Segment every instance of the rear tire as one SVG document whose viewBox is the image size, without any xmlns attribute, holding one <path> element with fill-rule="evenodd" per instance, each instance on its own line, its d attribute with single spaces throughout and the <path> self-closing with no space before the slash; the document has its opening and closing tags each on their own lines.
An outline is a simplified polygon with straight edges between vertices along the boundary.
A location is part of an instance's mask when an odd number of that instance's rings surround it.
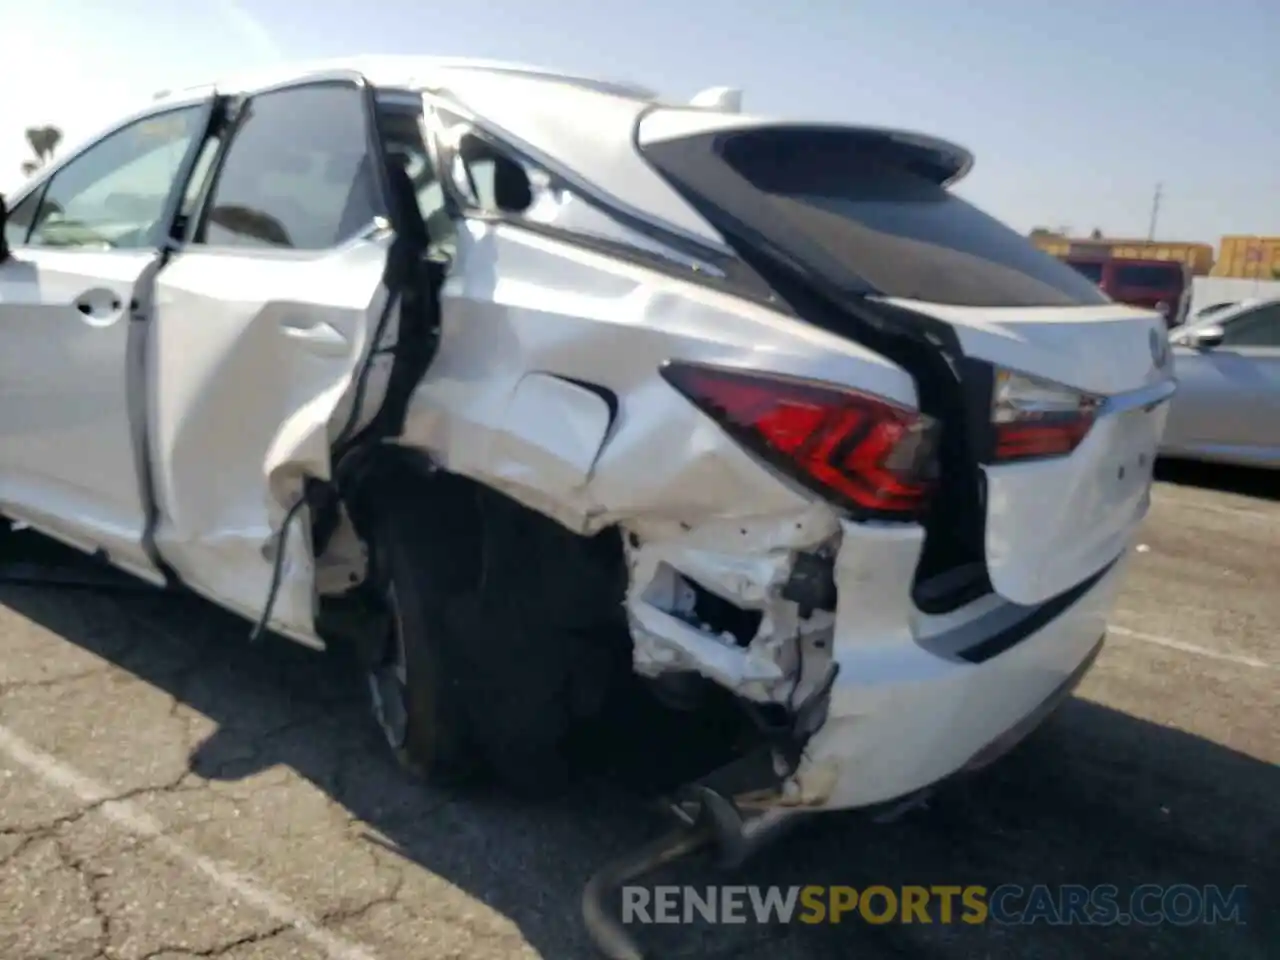
<svg viewBox="0 0 1280 960">
<path fill-rule="evenodd" d="M 376 715 L 403 765 L 430 780 L 456 782 L 484 772 L 518 795 L 535 798 L 558 794 L 571 781 L 570 736 L 577 720 L 600 710 L 615 670 L 629 659 L 629 646 L 612 643 L 599 612 L 621 613 L 621 604 L 600 603 L 602 591 L 623 586 L 603 557 L 601 540 L 587 541 L 500 495 L 458 477 L 439 474 L 391 493 L 382 490 L 373 531 L 376 563 L 393 623 L 390 664 L 398 682 L 390 682 L 383 667 L 381 684 L 371 680 Z M 397 739 L 394 717 L 403 716 L 403 736 Z"/>
<path fill-rule="evenodd" d="M 476 759 L 468 728 L 466 706 L 456 680 L 459 669 L 453 652 L 455 641 L 442 627 L 448 616 L 449 597 L 466 585 L 466 563 L 448 563 L 449 545 L 457 539 L 442 520 L 403 498 L 394 497 L 379 510 L 373 529 L 373 571 L 388 630 L 383 662 L 367 673 L 373 714 L 397 760 L 407 771 L 433 784 L 449 785 L 467 780 L 475 773 Z"/>
</svg>

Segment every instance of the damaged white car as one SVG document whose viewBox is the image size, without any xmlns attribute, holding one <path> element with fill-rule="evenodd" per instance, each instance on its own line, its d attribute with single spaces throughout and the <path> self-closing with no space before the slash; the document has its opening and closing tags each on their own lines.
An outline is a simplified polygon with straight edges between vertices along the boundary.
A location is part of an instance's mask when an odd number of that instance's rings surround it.
<svg viewBox="0 0 1280 960">
<path fill-rule="evenodd" d="M 690 786 L 689 801 L 713 811 L 727 841 L 797 812 L 895 803 L 1001 752 L 1067 694 L 1097 656 L 1133 534 L 1147 509 L 1152 466 L 1174 384 L 1161 316 L 1111 303 L 1093 284 L 948 190 L 973 164 L 964 148 L 913 132 L 752 118 L 724 90 L 691 104 L 667 102 L 644 89 L 504 65 L 397 58 L 303 67 L 166 95 L 45 171 L 9 199 L 0 291 L 0 512 L 158 585 L 184 586 L 270 630 L 314 646 L 351 642 L 367 666 L 374 711 L 400 758 L 430 778 L 485 768 L 518 787 L 555 781 L 569 734 L 597 714 L 615 676 L 637 674 L 691 721 L 727 697 L 755 737 Z"/>
</svg>

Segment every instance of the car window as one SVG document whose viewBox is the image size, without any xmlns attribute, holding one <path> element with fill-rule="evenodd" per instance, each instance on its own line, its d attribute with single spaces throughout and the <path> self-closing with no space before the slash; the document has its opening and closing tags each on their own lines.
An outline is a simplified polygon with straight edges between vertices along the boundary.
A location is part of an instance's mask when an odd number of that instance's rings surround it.
<svg viewBox="0 0 1280 960">
<path fill-rule="evenodd" d="M 1117 286 L 1126 287 L 1167 288 L 1180 284 L 1182 280 L 1182 268 L 1174 263 L 1168 266 L 1154 265 L 1115 265 L 1113 279 Z"/>
<path fill-rule="evenodd" d="M 147 117 L 123 127 L 87 148 L 54 174 L 41 198 L 25 245 L 43 247 L 109 249 L 133 249 L 159 245 L 165 207 L 181 165 L 199 130 L 204 108 L 194 106 Z"/>
<path fill-rule="evenodd" d="M 1280 302 L 1265 305 L 1237 316 L 1225 324 L 1223 345 L 1242 347 L 1280 347 Z"/>
<path fill-rule="evenodd" d="M 8 247 L 13 248 L 25 244 L 29 229 L 34 221 L 35 215 L 43 188 L 37 188 L 9 211 L 5 224 L 4 233 L 5 242 Z"/>
<path fill-rule="evenodd" d="M 462 166 L 462 179 L 477 208 L 489 212 L 519 213 L 527 209 L 533 199 L 528 176 L 521 164 L 500 148 L 473 134 L 465 134 L 460 141 L 454 161 Z"/>
<path fill-rule="evenodd" d="M 364 97 L 356 87 L 347 84 L 325 83 L 274 91 L 251 98 L 243 109 L 212 190 L 196 242 L 219 246 L 325 250 L 353 237 L 366 228 L 376 215 L 375 185 L 367 144 Z"/>
<path fill-rule="evenodd" d="M 223 140 L 223 134 L 219 133 L 207 138 L 202 145 L 185 188 L 178 212 L 178 216 L 182 226 L 184 237 L 189 238 L 193 227 L 193 219 L 197 216 L 200 199 L 213 171 L 215 162 Z"/>
<path fill-rule="evenodd" d="M 486 211 L 495 212 L 499 211 L 495 188 L 496 156 L 483 141 L 472 135 L 462 137 L 458 157 L 464 168 L 467 183 L 470 187 L 470 191 L 479 208 Z"/>
<path fill-rule="evenodd" d="M 432 250 L 450 255 L 456 250 L 456 227 L 446 211 L 443 187 L 433 165 L 422 136 L 419 114 L 403 109 L 384 109 L 379 112 L 378 123 L 381 139 L 389 161 L 403 167 L 414 189 L 419 209 L 427 228 Z"/>
</svg>

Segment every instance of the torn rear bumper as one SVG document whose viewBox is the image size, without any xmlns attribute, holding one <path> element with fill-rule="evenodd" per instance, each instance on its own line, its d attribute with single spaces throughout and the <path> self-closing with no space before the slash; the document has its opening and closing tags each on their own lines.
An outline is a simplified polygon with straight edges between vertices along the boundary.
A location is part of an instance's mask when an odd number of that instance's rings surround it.
<svg viewBox="0 0 1280 960">
<path fill-rule="evenodd" d="M 731 800 L 731 812 L 713 809 L 716 833 L 733 861 L 800 814 L 841 809 L 908 806 L 938 783 L 960 772 L 988 764 L 1023 738 L 1072 692 L 1094 663 L 1127 565 L 1127 554 L 1071 591 L 1035 608 L 1016 607 L 991 594 L 943 617 L 922 615 L 911 600 L 911 584 L 923 537 L 918 528 L 844 524 L 831 566 L 837 600 L 834 612 L 803 616 L 785 596 L 781 575 L 757 591 L 764 614 L 760 635 L 740 650 L 728 642 L 716 649 L 721 658 L 703 673 L 735 691 L 746 701 L 787 705 L 790 724 L 770 731 L 761 750 L 703 778 L 684 795 L 686 817 L 706 816 L 708 803 Z M 665 556 L 683 572 L 682 558 L 668 549 Z M 633 583 L 632 606 L 646 595 Z M 768 632 L 769 624 L 789 626 L 787 633 Z M 633 629 L 653 626 L 653 617 L 633 624 Z"/>
<path fill-rule="evenodd" d="M 697 804 L 677 813 L 690 826 L 700 825 L 709 831 L 719 851 L 722 865 L 738 866 L 758 850 L 804 820 L 829 807 L 773 806 L 747 816 L 730 800 L 706 787 L 698 787 L 691 793 Z M 1044 700 L 1020 720 L 985 745 L 956 770 L 936 782 L 924 785 L 902 797 L 882 801 L 865 809 L 881 822 L 890 821 L 925 803 L 938 787 L 952 778 L 977 771 L 995 762 L 1028 737 L 1067 700 L 1092 667 L 1106 640 L 1104 635 L 1096 639 L 1085 658 Z"/>
<path fill-rule="evenodd" d="M 867 807 L 910 795 L 958 772 L 989 764 L 1028 734 L 1078 685 L 1097 657 L 1111 610 L 1127 565 L 1122 558 L 1046 623 L 1032 623 L 1030 631 L 996 655 L 974 664 L 958 653 L 940 655 L 946 634 L 922 641 L 909 633 L 895 638 L 870 638 L 849 627 L 858 614 L 841 600 L 833 656 L 840 669 L 830 695 L 826 721 L 806 743 L 800 764 L 791 778 L 790 802 L 809 808 L 828 809 Z"/>
</svg>

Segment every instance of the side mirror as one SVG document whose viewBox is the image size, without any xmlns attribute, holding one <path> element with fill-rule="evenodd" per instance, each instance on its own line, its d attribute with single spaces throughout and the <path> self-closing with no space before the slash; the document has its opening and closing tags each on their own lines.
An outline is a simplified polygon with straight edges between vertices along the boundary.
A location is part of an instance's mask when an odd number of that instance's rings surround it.
<svg viewBox="0 0 1280 960">
<path fill-rule="evenodd" d="M 1225 338 L 1225 330 L 1219 325 L 1215 324 L 1206 326 L 1189 331 L 1186 337 L 1186 343 L 1194 349 L 1203 350 L 1211 349 L 1221 344 Z"/>
</svg>

